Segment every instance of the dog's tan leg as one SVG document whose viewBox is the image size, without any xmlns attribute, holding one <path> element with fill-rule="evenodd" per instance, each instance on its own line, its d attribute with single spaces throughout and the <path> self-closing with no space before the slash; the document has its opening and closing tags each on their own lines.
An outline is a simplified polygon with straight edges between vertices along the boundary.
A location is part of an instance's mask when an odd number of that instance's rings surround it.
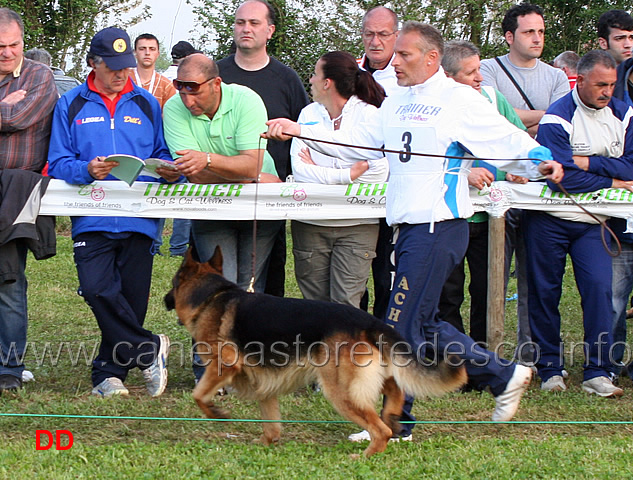
<svg viewBox="0 0 633 480">
<path fill-rule="evenodd" d="M 277 396 L 268 399 L 259 401 L 259 403 L 261 414 L 263 420 L 280 420 L 281 418 Z M 279 423 L 266 422 L 262 424 L 263 432 L 261 439 L 262 444 L 266 445 L 275 444 L 279 442 L 281 435 L 281 424 Z"/>
<path fill-rule="evenodd" d="M 385 398 L 382 414 L 382 420 L 392 431 L 394 435 L 400 432 L 402 428 L 399 422 L 402 412 L 403 405 L 405 400 L 405 396 L 404 392 L 397 384 L 394 377 L 389 377 L 384 383 L 382 392 Z"/>
<path fill-rule="evenodd" d="M 364 452 L 365 457 L 369 457 L 374 454 L 385 450 L 388 442 L 392 435 L 392 431 L 382 420 L 376 412 L 373 404 L 369 403 L 360 405 L 350 398 L 349 391 L 349 385 L 344 385 L 337 382 L 337 375 L 319 375 L 319 381 L 322 386 L 322 390 L 324 395 L 332 404 L 335 409 L 346 419 L 352 421 L 362 428 L 369 432 L 371 439 L 370 444 Z"/>
<path fill-rule="evenodd" d="M 218 373 L 218 358 L 215 356 L 206 368 L 204 373 L 193 391 L 193 397 L 196 402 L 205 415 L 209 418 L 229 418 L 229 414 L 225 411 L 215 406 L 213 400 L 219 388 L 231 383 L 232 378 L 241 371 L 241 363 L 238 361 L 234 362 L 230 361 L 225 363 L 232 366 L 223 368 Z M 226 353 L 224 359 L 231 360 L 226 358 Z"/>
</svg>

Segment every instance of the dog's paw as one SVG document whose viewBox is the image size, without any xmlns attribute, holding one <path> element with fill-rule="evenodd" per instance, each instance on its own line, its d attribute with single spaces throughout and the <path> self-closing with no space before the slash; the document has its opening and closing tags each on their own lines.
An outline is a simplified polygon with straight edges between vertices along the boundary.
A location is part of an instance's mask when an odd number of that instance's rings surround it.
<svg viewBox="0 0 633 480">
<path fill-rule="evenodd" d="M 355 454 L 350 454 L 349 456 L 350 460 L 359 460 L 363 457 L 359 454 Z"/>
<path fill-rule="evenodd" d="M 280 442 L 280 437 L 276 437 L 270 438 L 264 434 L 257 440 L 255 440 L 255 442 L 266 446 L 274 445 L 278 445 Z"/>
<path fill-rule="evenodd" d="M 229 413 L 225 410 L 215 406 L 210 406 L 210 411 L 212 412 L 213 418 L 226 419 L 231 418 Z"/>
</svg>

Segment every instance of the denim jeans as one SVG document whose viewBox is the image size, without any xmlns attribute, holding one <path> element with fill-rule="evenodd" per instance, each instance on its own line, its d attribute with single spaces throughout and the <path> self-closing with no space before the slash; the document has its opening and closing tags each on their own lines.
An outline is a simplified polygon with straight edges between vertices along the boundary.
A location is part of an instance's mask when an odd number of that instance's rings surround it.
<svg viewBox="0 0 633 480">
<path fill-rule="evenodd" d="M 202 262 L 206 262 L 213 256 L 216 246 L 221 246 L 223 258 L 223 274 L 226 279 L 237 284 L 242 290 L 247 288 L 252 275 L 253 221 L 237 220 L 193 220 L 192 225 L 192 234 L 199 257 Z M 263 293 L 266 280 L 266 273 L 269 256 L 282 221 L 278 220 L 259 221 L 257 223 L 256 244 L 255 291 Z"/>
<path fill-rule="evenodd" d="M 253 225 L 253 221 L 237 220 L 193 220 L 192 225 L 192 236 L 200 261 L 206 262 L 213 256 L 216 246 L 220 246 L 223 258 L 223 276 L 243 289 L 247 289 L 252 275 Z M 263 292 L 266 284 L 266 275 L 270 253 L 283 221 L 273 220 L 257 220 L 255 280 L 254 286 L 255 292 Z M 193 371 L 196 379 L 200 379 L 204 372 L 200 358 L 195 352 L 194 356 Z"/>
<path fill-rule="evenodd" d="M 169 251 L 171 255 L 182 255 L 186 252 L 190 240 L 191 224 L 191 220 L 187 219 L 174 219 L 172 234 L 170 238 L 170 246 Z M 154 240 L 154 251 L 157 253 L 162 245 L 163 241 L 163 232 L 165 219 L 160 219 L 159 222 L 158 232 Z"/>
<path fill-rule="evenodd" d="M 18 262 L 17 281 L 10 283 L 0 284 L 0 374 L 9 374 L 21 378 L 24 368 L 23 359 L 26 346 L 27 332 L 27 281 L 25 273 L 27 250 L 25 243 L 18 242 L 17 246 Z"/>
<path fill-rule="evenodd" d="M 191 220 L 187 219 L 173 219 L 173 230 L 170 239 L 170 246 L 169 251 L 171 255 L 183 255 L 186 251 L 190 242 L 191 224 Z"/>
<path fill-rule="evenodd" d="M 613 321 L 613 337 L 612 360 L 615 368 L 619 371 L 618 365 L 625 360 L 630 361 L 631 354 L 630 350 L 626 352 L 626 359 L 625 357 L 627 328 L 626 319 L 626 312 L 633 287 L 633 244 L 621 242 L 622 251 L 621 255 L 613 258 L 612 262 L 613 268 L 612 280 L 614 316 Z"/>
</svg>

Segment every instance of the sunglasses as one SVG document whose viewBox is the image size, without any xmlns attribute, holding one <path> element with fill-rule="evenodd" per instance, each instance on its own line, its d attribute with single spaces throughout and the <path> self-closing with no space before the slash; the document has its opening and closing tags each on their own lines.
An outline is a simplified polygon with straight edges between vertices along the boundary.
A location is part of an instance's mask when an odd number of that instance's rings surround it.
<svg viewBox="0 0 633 480">
<path fill-rule="evenodd" d="M 217 77 L 212 77 L 200 83 L 193 81 L 183 81 L 176 79 L 173 80 L 173 85 L 175 89 L 179 92 L 183 90 L 187 93 L 193 93 L 198 92 L 200 88 L 203 84 L 207 83 Z"/>
</svg>

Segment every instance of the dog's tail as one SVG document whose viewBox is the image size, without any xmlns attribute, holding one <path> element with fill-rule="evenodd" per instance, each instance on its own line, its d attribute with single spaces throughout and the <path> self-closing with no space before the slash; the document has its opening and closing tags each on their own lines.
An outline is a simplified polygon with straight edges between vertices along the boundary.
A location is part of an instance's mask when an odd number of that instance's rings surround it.
<svg viewBox="0 0 633 480">
<path fill-rule="evenodd" d="M 388 363 L 390 371 L 399 387 L 415 397 L 426 397 L 437 396 L 457 390 L 466 383 L 468 379 L 463 360 L 455 355 L 449 355 L 445 358 L 434 361 L 427 359 L 418 359 L 415 353 L 411 353 L 407 348 L 401 348 L 406 345 L 403 339 L 392 330 L 390 333 L 382 337 L 384 344 L 388 348 L 382 352 L 384 362 Z"/>
<path fill-rule="evenodd" d="M 423 397 L 437 396 L 457 390 L 467 382 L 467 377 L 466 370 L 458 356 L 450 356 L 444 361 L 440 361 L 432 365 L 427 365 L 420 363 L 412 356 L 407 364 L 403 365 L 398 362 L 392 362 L 392 373 L 398 385 L 408 393 L 418 398 Z"/>
</svg>

